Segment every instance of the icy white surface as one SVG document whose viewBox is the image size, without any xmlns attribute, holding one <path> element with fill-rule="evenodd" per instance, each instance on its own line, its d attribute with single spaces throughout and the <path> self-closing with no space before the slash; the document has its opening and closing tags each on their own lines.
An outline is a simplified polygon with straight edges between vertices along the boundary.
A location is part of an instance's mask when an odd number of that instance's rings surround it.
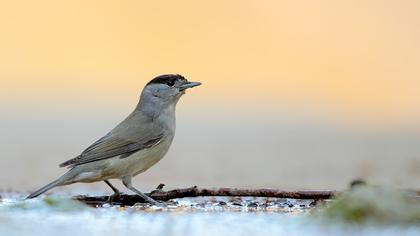
<svg viewBox="0 0 420 236">
<path fill-rule="evenodd" d="M 211 204 L 207 205 L 187 199 L 178 200 L 179 209 L 187 208 L 191 210 L 154 211 L 149 211 L 137 206 L 125 208 L 111 206 L 102 208 L 78 207 L 74 209 L 66 207 L 67 202 L 56 205 L 47 204 L 45 200 L 39 199 L 24 202 L 7 198 L 0 203 L 0 235 L 43 235 L 47 236 L 100 235 L 148 235 L 152 236 L 175 235 L 198 235 L 202 236 L 233 235 L 360 235 L 420 235 L 420 226 L 367 226 L 333 225 L 316 221 L 303 210 L 298 209 L 299 207 L 285 207 L 289 210 L 279 211 L 244 211 L 242 207 L 240 211 L 224 211 L 219 208 L 211 211 L 212 206 L 221 207 L 214 203 L 224 199 L 213 199 Z"/>
</svg>

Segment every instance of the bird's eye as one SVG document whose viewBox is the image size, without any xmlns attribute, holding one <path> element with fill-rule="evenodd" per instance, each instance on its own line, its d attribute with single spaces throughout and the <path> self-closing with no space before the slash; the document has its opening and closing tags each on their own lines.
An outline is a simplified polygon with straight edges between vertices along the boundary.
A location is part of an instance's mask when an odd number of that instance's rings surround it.
<svg viewBox="0 0 420 236">
<path fill-rule="evenodd" d="M 173 80 L 171 81 L 166 82 L 167 85 L 172 87 L 175 83 Z"/>
</svg>

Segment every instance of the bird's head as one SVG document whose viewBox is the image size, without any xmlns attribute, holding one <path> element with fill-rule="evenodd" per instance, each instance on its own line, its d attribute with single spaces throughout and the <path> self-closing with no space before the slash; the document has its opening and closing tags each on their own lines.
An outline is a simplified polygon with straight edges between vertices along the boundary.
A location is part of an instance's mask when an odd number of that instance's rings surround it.
<svg viewBox="0 0 420 236">
<path fill-rule="evenodd" d="M 186 89 L 201 85 L 201 83 L 197 82 L 190 82 L 182 76 L 177 74 L 164 74 L 156 77 L 149 82 L 144 88 L 141 97 L 141 101 L 146 100 L 142 102 L 151 102 L 157 105 L 162 106 L 166 106 L 175 105 L 179 99 L 185 92 Z"/>
</svg>

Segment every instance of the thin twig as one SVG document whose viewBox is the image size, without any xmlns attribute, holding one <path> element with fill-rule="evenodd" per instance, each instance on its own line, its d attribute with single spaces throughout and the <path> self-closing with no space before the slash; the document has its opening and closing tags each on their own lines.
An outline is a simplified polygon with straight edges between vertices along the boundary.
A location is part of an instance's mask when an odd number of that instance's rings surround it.
<svg viewBox="0 0 420 236">
<path fill-rule="evenodd" d="M 168 191 L 162 191 L 163 186 L 161 183 L 157 189 L 146 195 L 148 195 L 156 200 L 167 201 L 171 199 L 180 198 L 191 197 L 214 196 L 244 197 L 262 197 L 283 198 L 306 199 L 310 199 L 319 200 L 332 198 L 336 192 L 334 191 L 284 191 L 280 190 L 263 188 L 261 189 L 249 189 L 227 188 L 198 188 L 197 186 L 186 188 L 175 189 Z M 109 203 L 119 205 L 133 205 L 136 203 L 140 203 L 145 202 L 139 195 L 122 195 L 118 196 L 114 196 L 111 200 L 109 196 L 76 196 L 75 199 L 90 205 L 101 205 L 105 203 Z"/>
</svg>

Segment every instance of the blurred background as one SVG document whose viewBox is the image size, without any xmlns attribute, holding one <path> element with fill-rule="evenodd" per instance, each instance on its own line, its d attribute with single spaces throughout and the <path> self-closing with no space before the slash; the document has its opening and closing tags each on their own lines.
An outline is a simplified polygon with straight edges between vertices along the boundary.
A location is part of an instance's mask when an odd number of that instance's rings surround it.
<svg viewBox="0 0 420 236">
<path fill-rule="evenodd" d="M 352 179 L 363 178 L 374 183 L 392 185 L 405 188 L 420 188 L 420 26 L 419 1 L 326 1 L 273 1 L 106 1 L 23 1 L 18 0 L 0 2 L 0 151 L 0 188 L 24 191 L 33 190 L 56 178 L 67 170 L 58 168 L 59 163 L 74 157 L 107 132 L 129 114 L 136 104 L 143 86 L 157 74 L 180 73 L 190 80 L 203 82 L 203 86 L 189 90 L 177 106 L 177 134 L 171 149 L 165 158 L 147 172 L 136 177 L 135 186 L 146 191 L 164 182 L 169 188 L 195 185 L 219 187 L 269 187 L 295 189 L 344 189 Z M 78 184 L 53 190 L 81 192 L 109 192 L 104 183 L 92 184 Z"/>
</svg>

